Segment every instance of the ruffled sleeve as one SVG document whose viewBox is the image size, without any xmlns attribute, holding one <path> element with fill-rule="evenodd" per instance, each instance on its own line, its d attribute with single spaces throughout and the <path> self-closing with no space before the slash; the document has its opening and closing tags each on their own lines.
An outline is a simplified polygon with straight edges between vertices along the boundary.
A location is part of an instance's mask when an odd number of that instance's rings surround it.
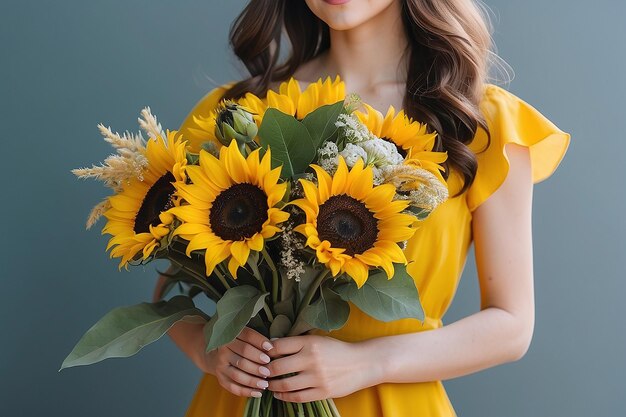
<svg viewBox="0 0 626 417">
<path fill-rule="evenodd" d="M 211 113 L 217 106 L 222 96 L 235 82 L 230 82 L 216 87 L 207 93 L 204 97 L 199 100 L 179 127 L 179 131 L 190 144 L 192 148 L 196 148 L 202 143 L 208 140 L 214 140 L 214 122 L 211 126 L 211 121 L 209 117 Z"/>
<path fill-rule="evenodd" d="M 487 84 L 480 107 L 486 119 L 491 136 L 491 142 L 487 148 L 488 141 L 487 136 L 483 129 L 479 129 L 469 148 L 477 155 L 478 170 L 474 181 L 467 192 L 467 204 L 470 211 L 474 210 L 494 193 L 504 181 L 509 171 L 509 161 L 505 149 L 505 144 L 514 143 L 528 147 L 530 152 L 533 183 L 537 183 L 549 177 L 556 169 L 565 155 L 570 142 L 570 134 L 563 131 L 532 106 L 510 92 L 496 85 Z"/>
</svg>

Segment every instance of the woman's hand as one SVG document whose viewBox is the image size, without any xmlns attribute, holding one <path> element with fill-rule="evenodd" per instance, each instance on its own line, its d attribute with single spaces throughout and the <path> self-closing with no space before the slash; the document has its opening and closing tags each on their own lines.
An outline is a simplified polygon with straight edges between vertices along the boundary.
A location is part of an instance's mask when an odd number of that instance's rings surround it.
<svg viewBox="0 0 626 417">
<path fill-rule="evenodd" d="M 361 389 L 377 384 L 382 374 L 375 363 L 370 362 L 366 342 L 358 343 L 349 343 L 328 337 L 315 335 L 298 336 L 282 338 L 273 340 L 274 348 L 269 353 L 272 359 L 268 367 L 272 377 L 269 382 L 269 389 L 274 392 L 274 396 L 281 400 L 291 402 L 305 402 L 345 396 Z M 292 373 L 296 375 L 277 378 Z"/>
<path fill-rule="evenodd" d="M 235 340 L 206 354 L 202 350 L 197 366 L 205 372 L 215 375 L 221 386 L 228 391 L 238 396 L 255 397 L 261 397 L 261 391 L 269 387 L 266 378 L 271 374 L 266 365 L 271 361 L 266 352 L 271 351 L 274 347 L 266 337 L 252 329 L 245 327 Z"/>
</svg>

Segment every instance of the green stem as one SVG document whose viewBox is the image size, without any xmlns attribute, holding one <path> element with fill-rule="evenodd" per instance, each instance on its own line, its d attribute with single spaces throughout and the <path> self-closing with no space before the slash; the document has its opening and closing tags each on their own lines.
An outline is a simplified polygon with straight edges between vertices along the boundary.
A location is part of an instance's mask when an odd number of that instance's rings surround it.
<svg viewBox="0 0 626 417">
<path fill-rule="evenodd" d="M 315 293 L 320 286 L 324 279 L 330 271 L 329 269 L 325 269 L 319 273 L 315 280 L 308 289 L 300 305 L 293 325 L 292 330 L 296 328 L 299 322 L 301 315 L 303 311 L 310 303 Z M 290 330 L 289 336 L 293 336 Z"/>
<path fill-rule="evenodd" d="M 248 262 L 248 264 L 251 268 L 255 277 L 259 282 L 261 289 L 263 293 L 268 292 L 264 282 L 257 265 L 253 262 Z M 274 318 L 273 314 L 267 302 L 264 302 L 263 308 L 270 322 L 273 322 Z"/>
<path fill-rule="evenodd" d="M 250 410 L 251 406 L 251 402 L 252 402 L 251 398 L 248 398 L 246 401 L 246 403 L 243 415 L 245 417 L 249 417 Z"/>
<path fill-rule="evenodd" d="M 326 400 L 326 403 L 330 409 L 331 412 L 333 417 L 341 417 L 339 412 L 332 398 Z"/>
<path fill-rule="evenodd" d="M 303 403 L 296 403 L 297 411 L 297 417 L 305 417 L 304 412 L 304 408 L 302 404 Z"/>
<path fill-rule="evenodd" d="M 274 416 L 270 416 L 272 410 L 273 396 L 273 395 L 271 391 L 267 390 L 263 392 L 262 413 L 262 417 L 272 417 Z"/>
<path fill-rule="evenodd" d="M 331 417 L 329 411 L 324 405 L 324 400 L 318 400 L 320 401 L 315 401 L 315 404 L 318 415 L 322 417 Z"/>
<path fill-rule="evenodd" d="M 277 268 L 271 257 L 267 252 L 265 246 L 262 250 L 263 257 L 272 271 L 272 292 L 271 292 L 273 304 L 274 306 L 278 301 L 278 286 L 279 288 L 278 272 Z"/>
<path fill-rule="evenodd" d="M 308 416 L 306 417 L 315 417 L 315 413 L 313 408 L 312 403 L 308 402 L 304 404 L 307 411 Z"/>
<path fill-rule="evenodd" d="M 201 287 L 211 293 L 216 299 L 220 299 L 222 296 L 219 291 L 218 291 L 210 284 L 206 280 L 206 278 L 198 274 L 198 273 L 170 255 L 168 259 L 174 263 L 179 267 L 186 273 L 191 277 L 195 279 Z"/>
<path fill-rule="evenodd" d="M 251 417 L 260 417 L 260 412 L 261 398 L 254 398 L 253 401 Z"/>
<path fill-rule="evenodd" d="M 295 414 L 294 407 L 293 409 L 293 404 L 288 402 L 285 402 L 284 404 L 287 411 L 288 417 L 296 417 Z"/>
<path fill-rule="evenodd" d="M 228 283 L 225 276 L 220 272 L 219 268 L 215 267 L 214 272 L 217 276 L 226 289 L 230 289 L 231 287 Z"/>
</svg>

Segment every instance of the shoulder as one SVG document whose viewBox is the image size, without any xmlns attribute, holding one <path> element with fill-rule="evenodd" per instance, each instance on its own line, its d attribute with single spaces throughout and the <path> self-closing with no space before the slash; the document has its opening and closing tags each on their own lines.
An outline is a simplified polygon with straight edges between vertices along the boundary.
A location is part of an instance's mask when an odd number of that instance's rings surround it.
<svg viewBox="0 0 626 417">
<path fill-rule="evenodd" d="M 476 157 L 478 164 L 478 170 L 474 181 L 467 193 L 468 206 L 472 211 L 485 201 L 504 181 L 510 168 L 509 157 L 505 148 L 506 144 L 515 144 L 529 148 L 533 184 L 550 177 L 559 165 L 567 150 L 570 142 L 570 135 L 559 128 L 542 112 L 515 94 L 499 86 L 492 84 L 485 84 L 482 97 L 479 104 L 480 110 L 485 119 L 489 131 L 489 135 L 480 127 L 469 147 Z"/>
</svg>

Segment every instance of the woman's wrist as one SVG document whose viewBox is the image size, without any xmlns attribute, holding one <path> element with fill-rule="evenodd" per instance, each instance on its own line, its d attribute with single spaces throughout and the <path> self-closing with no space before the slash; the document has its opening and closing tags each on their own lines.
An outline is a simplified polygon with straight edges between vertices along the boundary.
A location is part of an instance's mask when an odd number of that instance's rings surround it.
<svg viewBox="0 0 626 417">
<path fill-rule="evenodd" d="M 387 382 L 387 357 L 376 339 L 370 339 L 364 341 L 353 343 L 355 350 L 355 356 L 357 367 L 357 371 L 361 372 L 363 376 L 363 388 L 369 387 Z"/>
<path fill-rule="evenodd" d="M 181 322 L 177 322 L 168 332 L 168 334 L 178 347 L 199 369 L 206 373 L 214 374 L 213 352 L 205 353 L 206 343 L 203 330 L 204 324 Z"/>
</svg>

